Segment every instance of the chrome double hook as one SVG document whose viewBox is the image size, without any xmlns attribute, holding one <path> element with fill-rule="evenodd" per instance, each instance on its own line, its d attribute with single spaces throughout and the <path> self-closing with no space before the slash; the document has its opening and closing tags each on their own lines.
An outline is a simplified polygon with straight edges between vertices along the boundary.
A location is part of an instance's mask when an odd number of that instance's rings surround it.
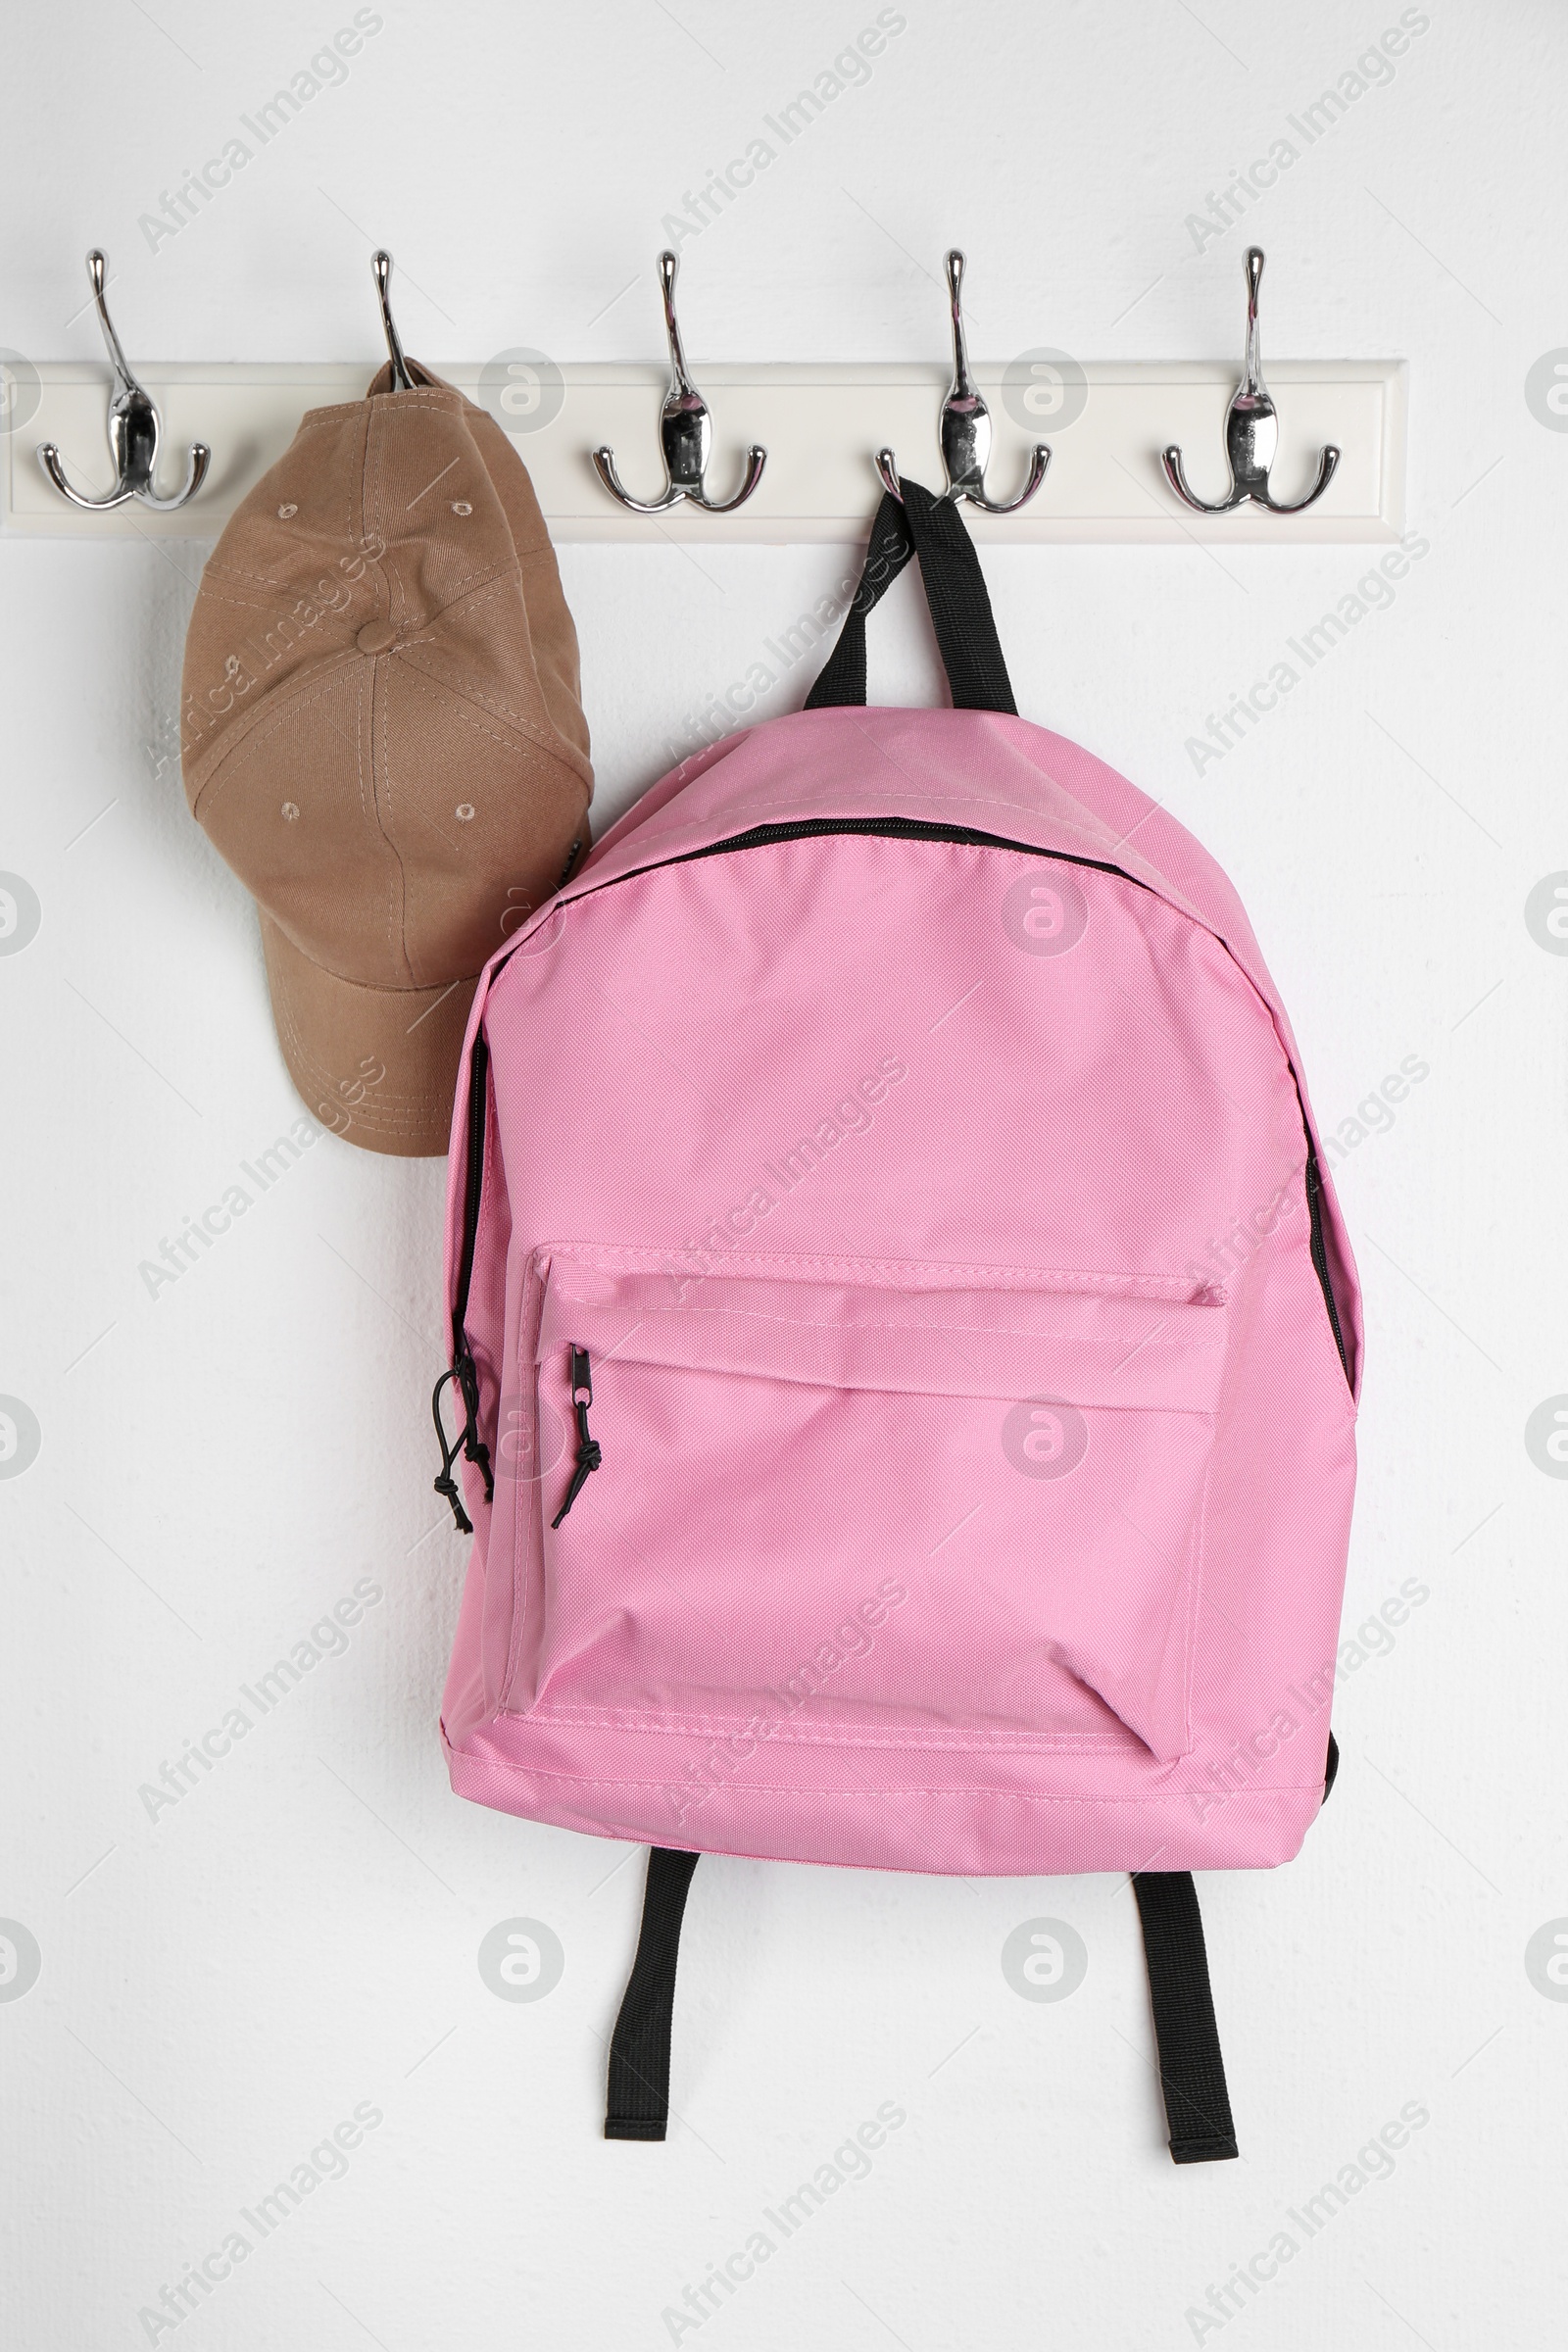
<svg viewBox="0 0 1568 2352">
<path fill-rule="evenodd" d="M 660 435 L 666 478 L 664 490 L 654 500 L 640 500 L 626 491 L 618 478 L 612 450 L 606 444 L 592 452 L 592 462 L 605 487 L 625 509 L 640 514 L 661 514 L 686 500 L 711 514 L 733 513 L 751 497 L 760 481 L 766 459 L 765 449 L 753 443 L 748 449 L 745 474 L 740 489 L 725 502 L 708 497 L 705 477 L 713 440 L 710 411 L 687 371 L 676 314 L 674 292 L 679 264 L 675 252 L 664 250 L 658 261 L 670 363 L 670 380 L 661 416 Z"/>
<path fill-rule="evenodd" d="M 158 496 L 154 486 L 161 429 L 157 408 L 130 370 L 109 314 L 105 297 L 106 256 L 96 248 L 85 259 L 97 315 L 114 370 L 115 388 L 108 415 L 108 436 L 116 472 L 115 486 L 103 497 L 89 497 L 74 488 L 66 476 L 58 448 L 52 441 L 39 445 L 36 455 L 55 489 L 78 509 L 93 512 L 111 511 L 133 497 L 155 511 L 170 512 L 184 506 L 199 491 L 211 462 L 211 449 L 199 440 L 190 446 L 185 483 L 175 495 Z"/>
<path fill-rule="evenodd" d="M 1224 439 L 1232 485 L 1229 496 L 1210 504 L 1196 497 L 1186 481 L 1180 446 L 1171 444 L 1161 454 L 1162 468 L 1173 491 L 1192 510 L 1204 514 L 1224 514 L 1251 502 L 1276 514 L 1298 514 L 1312 506 L 1322 495 L 1334 475 L 1342 452 L 1332 443 L 1322 449 L 1316 482 L 1306 496 L 1291 504 L 1278 502 L 1271 493 L 1270 476 L 1278 446 L 1277 413 L 1262 376 L 1258 318 L 1258 293 L 1265 258 L 1261 249 L 1252 246 L 1246 254 L 1245 267 L 1248 290 L 1247 334 L 1243 379 L 1225 412 Z"/>
<path fill-rule="evenodd" d="M 954 373 L 940 416 L 939 440 L 946 483 L 942 496 L 956 503 L 967 500 L 986 513 L 999 515 L 1014 513 L 1032 499 L 1045 479 L 1052 454 L 1045 443 L 1034 444 L 1026 484 L 1012 499 L 999 503 L 986 494 L 984 477 L 991 450 L 992 428 L 988 407 L 976 388 L 969 368 L 961 307 L 961 288 L 966 257 L 955 248 L 946 255 L 954 352 Z M 897 461 L 886 447 L 876 454 L 875 466 L 886 490 L 899 497 Z"/>
</svg>

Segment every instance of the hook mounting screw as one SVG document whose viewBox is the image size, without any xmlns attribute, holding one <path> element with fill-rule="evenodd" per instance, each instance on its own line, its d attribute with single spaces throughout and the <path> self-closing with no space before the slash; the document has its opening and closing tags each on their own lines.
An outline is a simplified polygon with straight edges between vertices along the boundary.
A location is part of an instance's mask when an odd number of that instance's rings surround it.
<svg viewBox="0 0 1568 2352">
<path fill-rule="evenodd" d="M 1193 511 L 1206 514 L 1225 514 L 1250 502 L 1276 514 L 1296 514 L 1315 505 L 1333 477 L 1342 452 L 1331 443 L 1322 449 L 1316 482 L 1303 498 L 1289 504 L 1276 501 L 1270 489 L 1270 476 L 1278 445 L 1277 412 L 1262 375 L 1258 319 L 1258 294 L 1265 257 L 1261 248 L 1250 247 L 1244 261 L 1248 291 L 1246 348 L 1243 378 L 1227 408 L 1223 436 L 1231 478 L 1230 494 L 1216 502 L 1203 502 L 1193 493 L 1185 477 L 1181 447 L 1171 444 L 1161 454 L 1161 466 L 1174 493 Z"/>
<path fill-rule="evenodd" d="M 87 271 L 100 325 L 113 368 L 115 387 L 108 414 L 108 434 L 116 477 L 113 488 L 102 497 L 88 497 L 73 487 L 66 475 L 56 443 L 39 444 L 37 456 L 54 488 L 76 508 L 89 512 L 111 511 L 134 497 L 154 511 L 169 512 L 183 507 L 199 491 L 211 462 L 211 448 L 199 440 L 190 446 L 185 482 L 175 495 L 158 496 L 154 484 L 162 424 L 155 404 L 131 372 L 112 322 L 105 299 L 106 255 L 95 248 L 86 257 Z"/>
<path fill-rule="evenodd" d="M 1032 449 L 1028 475 L 1022 489 L 1011 499 L 1001 503 L 986 494 L 984 478 L 991 451 L 992 427 L 988 407 L 975 385 L 969 368 L 960 295 L 966 259 L 960 249 L 951 249 L 946 256 L 954 355 L 953 378 L 941 409 L 939 438 L 946 482 L 942 496 L 956 504 L 967 500 L 987 514 L 999 515 L 1016 512 L 1033 498 L 1044 481 L 1051 458 L 1049 446 L 1038 442 Z M 897 462 L 891 449 L 884 448 L 876 454 L 876 468 L 886 490 L 899 497 Z"/>
<path fill-rule="evenodd" d="M 714 515 L 732 513 L 751 497 L 760 481 L 766 460 L 766 449 L 755 443 L 748 448 L 745 473 L 739 490 L 726 501 L 714 501 L 706 493 L 706 471 L 711 450 L 712 430 L 709 408 L 692 381 L 687 368 L 677 319 L 674 289 L 679 266 L 676 254 L 665 249 L 658 261 L 670 364 L 670 380 L 661 415 L 660 435 L 666 479 L 663 491 L 653 500 L 640 500 L 626 491 L 617 474 L 612 449 L 606 444 L 592 452 L 592 462 L 605 488 L 627 510 L 640 514 L 661 514 L 686 500 Z"/>
</svg>

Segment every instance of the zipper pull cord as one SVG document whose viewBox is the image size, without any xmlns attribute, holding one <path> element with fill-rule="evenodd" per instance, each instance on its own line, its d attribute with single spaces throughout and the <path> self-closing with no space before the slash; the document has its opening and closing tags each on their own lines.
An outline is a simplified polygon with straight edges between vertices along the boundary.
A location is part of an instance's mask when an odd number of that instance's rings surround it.
<svg viewBox="0 0 1568 2352">
<path fill-rule="evenodd" d="M 467 1535 L 473 1533 L 472 1524 L 466 1512 L 458 1486 L 452 1475 L 453 1466 L 464 1447 L 466 1433 L 462 1431 L 449 1446 L 440 1411 L 440 1398 L 444 1388 L 459 1377 L 455 1367 L 444 1372 L 437 1381 L 432 1395 L 431 1409 L 442 1456 L 441 1472 L 434 1481 L 434 1491 L 450 1503 L 458 1532 Z"/>
<path fill-rule="evenodd" d="M 466 1348 L 459 1353 L 453 1368 L 465 1402 L 465 1423 L 462 1440 L 465 1458 L 481 1471 L 487 1503 L 494 1500 L 494 1483 L 490 1452 L 479 1437 L 479 1395 L 477 1371 L 471 1355 Z"/>
<path fill-rule="evenodd" d="M 552 1530 L 560 1528 L 589 1477 L 602 1463 L 602 1448 L 590 1436 L 587 1415 L 593 1400 L 590 1361 L 588 1351 L 573 1345 L 570 1354 L 571 1399 L 576 1425 L 578 1444 L 574 1470 L 560 1511 L 552 1523 Z"/>
</svg>

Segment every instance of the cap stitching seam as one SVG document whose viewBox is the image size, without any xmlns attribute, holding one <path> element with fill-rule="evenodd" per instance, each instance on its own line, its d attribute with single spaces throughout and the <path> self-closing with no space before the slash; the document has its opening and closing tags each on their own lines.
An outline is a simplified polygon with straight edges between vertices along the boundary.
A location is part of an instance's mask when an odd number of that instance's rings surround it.
<svg viewBox="0 0 1568 2352">
<path fill-rule="evenodd" d="M 375 814 L 370 797 L 368 793 L 365 758 L 365 699 L 363 695 L 356 698 L 355 717 L 356 721 L 355 743 L 357 765 L 357 775 L 362 811 L 368 825 L 378 830 Z"/>
<path fill-rule="evenodd" d="M 445 619 L 466 604 L 480 603 L 509 583 L 521 569 L 514 559 L 474 576 L 441 606 L 427 615 L 421 626 L 424 630 Z M 275 580 L 264 575 L 246 572 L 234 566 L 221 566 L 224 576 L 269 591 L 273 596 L 290 596 L 298 586 L 298 582 Z M 210 601 L 222 602 L 246 611 L 270 609 L 267 601 L 244 598 L 208 584 L 214 565 L 210 563 L 203 577 L 201 593 Z M 295 598 L 296 602 L 312 601 L 315 591 L 302 589 Z M 322 617 L 338 615 L 339 608 L 328 604 Z"/>
<path fill-rule="evenodd" d="M 220 589 L 207 587 L 204 582 L 202 593 L 207 602 L 220 602 L 242 612 L 261 613 L 271 612 L 277 621 L 294 618 L 291 612 L 276 613 L 274 600 L 242 597 Z M 324 622 L 328 612 L 335 614 L 337 608 L 328 607 L 319 618 Z M 312 601 L 308 592 L 302 592 L 296 603 Z"/>
<path fill-rule="evenodd" d="M 394 866 L 387 876 L 387 931 L 389 956 L 415 978 L 407 942 L 408 885 L 402 855 L 383 813 L 372 755 L 377 706 L 380 718 L 380 779 L 384 783 L 390 808 L 394 796 L 388 744 L 387 680 L 377 664 L 371 675 L 372 774 L 371 791 L 377 825 L 392 854 Z M 372 400 L 368 400 L 364 458 L 361 478 L 362 519 L 368 519 L 365 510 L 373 499 L 376 543 L 385 551 L 388 543 L 381 493 L 384 472 L 382 420 Z M 376 561 L 382 584 L 390 588 L 386 601 L 388 618 L 396 622 L 402 606 L 402 575 L 394 569 L 389 580 L 384 556 Z M 377 462 L 372 470 L 372 448 Z"/>
<path fill-rule="evenodd" d="M 383 405 L 389 395 L 368 391 L 359 398 L 332 403 L 303 413 L 297 432 L 317 432 L 345 418 L 357 417 Z M 458 388 L 432 385 L 415 387 L 413 395 L 399 395 L 406 408 L 416 406 L 443 409 L 453 402 L 462 410 L 488 416 L 488 413 L 471 401 Z"/>
<path fill-rule="evenodd" d="M 413 985 L 418 985 L 407 945 L 408 880 L 401 850 L 391 833 L 390 820 L 396 799 L 391 772 L 388 734 L 388 679 L 377 668 L 372 685 L 372 735 L 375 725 L 375 710 L 379 711 L 380 743 L 379 776 L 372 760 L 371 786 L 379 830 L 390 848 L 395 863 L 388 882 L 388 948 L 393 960 L 400 960 Z M 384 785 L 388 808 L 382 813 L 379 792 Z"/>
<path fill-rule="evenodd" d="M 459 722 L 466 724 L 502 749 L 508 751 L 519 751 L 520 747 L 514 741 L 500 734 L 469 713 L 458 704 L 452 707 L 452 716 Z M 439 691 L 438 687 L 416 670 L 411 681 L 421 691 L 435 699 Z"/>
<path fill-rule="evenodd" d="M 478 575 L 449 597 L 446 603 L 428 616 L 427 626 L 439 620 L 446 620 L 466 607 L 471 609 L 488 602 L 514 584 L 521 590 L 520 566 L 514 555 L 504 564 Z M 531 626 L 529 632 L 529 652 L 531 660 Z M 527 621 L 526 605 L 523 621 Z"/>
<path fill-rule="evenodd" d="M 192 813 L 199 815 L 203 802 L 232 778 L 222 775 L 221 770 L 242 754 L 250 752 L 270 732 L 324 696 L 336 679 L 347 672 L 349 662 L 345 660 L 337 662 L 320 682 L 290 697 L 284 708 L 269 711 L 264 706 L 253 714 L 243 733 L 220 747 L 220 755 L 198 787 Z"/>
<path fill-rule="evenodd" d="M 221 592 L 208 585 L 215 570 L 226 578 L 247 582 L 279 594 L 288 594 L 295 583 L 261 574 L 230 564 L 219 564 L 215 558 L 210 560 L 204 570 L 201 587 L 203 593 L 216 596 Z"/>
<path fill-rule="evenodd" d="M 485 602 L 514 582 L 521 591 L 520 564 L 514 554 L 486 568 L 477 570 L 451 591 L 444 602 L 427 614 L 423 626 L 428 627 L 448 618 L 464 607 Z"/>
<path fill-rule="evenodd" d="M 553 727 L 530 720 L 483 689 L 466 684 L 459 685 L 440 676 L 425 664 L 408 659 L 418 639 L 397 649 L 411 667 L 433 686 L 469 702 L 511 724 L 559 763 L 567 768 L 581 785 L 587 782 L 576 762 L 581 759 L 587 764 L 585 756 L 577 753 Z"/>
<path fill-rule="evenodd" d="M 412 1000 L 426 997 L 436 998 L 459 987 L 475 983 L 484 969 L 483 964 L 474 971 L 459 974 L 442 981 L 427 982 L 412 987 L 393 986 L 363 980 L 337 970 L 295 941 L 276 916 L 264 911 L 265 919 L 289 947 L 312 970 L 341 987 L 364 997 L 386 1001 L 389 1005 L 395 1001 Z M 877 1264 L 896 1262 L 877 1260 Z M 425 1010 L 434 1011 L 433 1004 Z"/>
<path fill-rule="evenodd" d="M 441 1092 L 412 1092 L 395 1086 L 375 1098 L 374 1107 L 386 1115 L 381 1118 L 364 1115 L 361 1123 L 392 1131 L 420 1124 L 420 1113 L 443 1107 L 447 1099 Z M 343 1074 L 332 1070 L 307 1046 L 292 1008 L 285 998 L 280 1004 L 274 993 L 274 1012 L 280 1014 L 280 1033 L 285 1039 L 296 1061 L 313 1083 L 331 1093 L 340 1087 Z"/>
<path fill-rule="evenodd" d="M 321 699 L 354 667 L 351 648 L 345 647 L 332 657 L 332 666 L 318 682 L 289 696 L 282 707 L 269 710 L 265 703 L 249 715 L 244 731 L 216 749 L 219 755 L 198 787 L 193 811 L 199 815 L 205 802 L 232 778 L 221 773 L 230 763 L 263 748 L 273 731 Z M 433 674 L 419 662 L 407 663 L 413 679 L 423 691 L 448 697 L 455 714 L 507 749 L 515 748 L 467 715 L 461 706 L 466 700 L 516 726 L 518 734 L 535 745 L 570 775 L 581 790 L 583 779 L 575 765 L 553 741 L 501 706 L 498 710 L 487 697 Z M 362 805 L 368 817 L 379 823 L 379 812 L 364 798 L 363 752 L 360 748 Z M 356 696 L 357 731 L 364 720 L 363 697 Z M 383 696 L 382 753 L 387 758 Z M 373 694 L 375 672 L 370 672 Z"/>
<path fill-rule="evenodd" d="M 450 601 L 432 619 L 449 619 L 460 605 L 466 604 L 470 609 L 501 593 L 511 581 L 513 567 L 509 566 L 506 577 L 497 576 L 480 594 L 477 589 Z M 483 703 L 526 731 L 535 732 L 539 725 L 495 697 L 486 697 L 476 691 L 472 699 Z M 529 663 L 544 706 L 543 690 L 539 683 L 537 662 L 533 655 L 531 622 L 524 598 L 523 618 L 529 630 Z M 550 720 L 545 705 L 545 722 L 556 742 L 564 743 L 565 739 Z M 427 641 L 421 636 L 407 642 L 416 643 Z M 574 696 L 580 710 L 580 696 Z"/>
<path fill-rule="evenodd" d="M 361 483 L 360 533 L 355 533 L 355 478 L 352 465 L 345 468 L 344 479 L 345 508 L 344 513 L 344 532 L 349 544 L 358 548 L 362 555 L 369 537 L 364 528 L 365 521 L 363 492 L 363 480 L 365 457 L 362 451 L 361 469 Z M 368 446 L 368 413 L 366 417 L 366 438 Z M 376 601 L 378 607 L 381 599 L 377 593 Z"/>
</svg>

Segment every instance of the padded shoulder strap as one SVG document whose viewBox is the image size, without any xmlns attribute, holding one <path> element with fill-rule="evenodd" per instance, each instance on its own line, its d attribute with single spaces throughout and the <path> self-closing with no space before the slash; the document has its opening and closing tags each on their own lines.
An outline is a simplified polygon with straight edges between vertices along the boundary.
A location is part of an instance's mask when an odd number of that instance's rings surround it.
<svg viewBox="0 0 1568 2352">
<path fill-rule="evenodd" d="M 935 497 L 918 483 L 901 478 L 901 499 L 885 493 L 874 518 L 862 577 L 833 652 L 807 698 L 807 710 L 866 704 L 865 617 L 915 554 L 955 708 L 1017 712 L 978 556 L 953 501 Z"/>
</svg>

